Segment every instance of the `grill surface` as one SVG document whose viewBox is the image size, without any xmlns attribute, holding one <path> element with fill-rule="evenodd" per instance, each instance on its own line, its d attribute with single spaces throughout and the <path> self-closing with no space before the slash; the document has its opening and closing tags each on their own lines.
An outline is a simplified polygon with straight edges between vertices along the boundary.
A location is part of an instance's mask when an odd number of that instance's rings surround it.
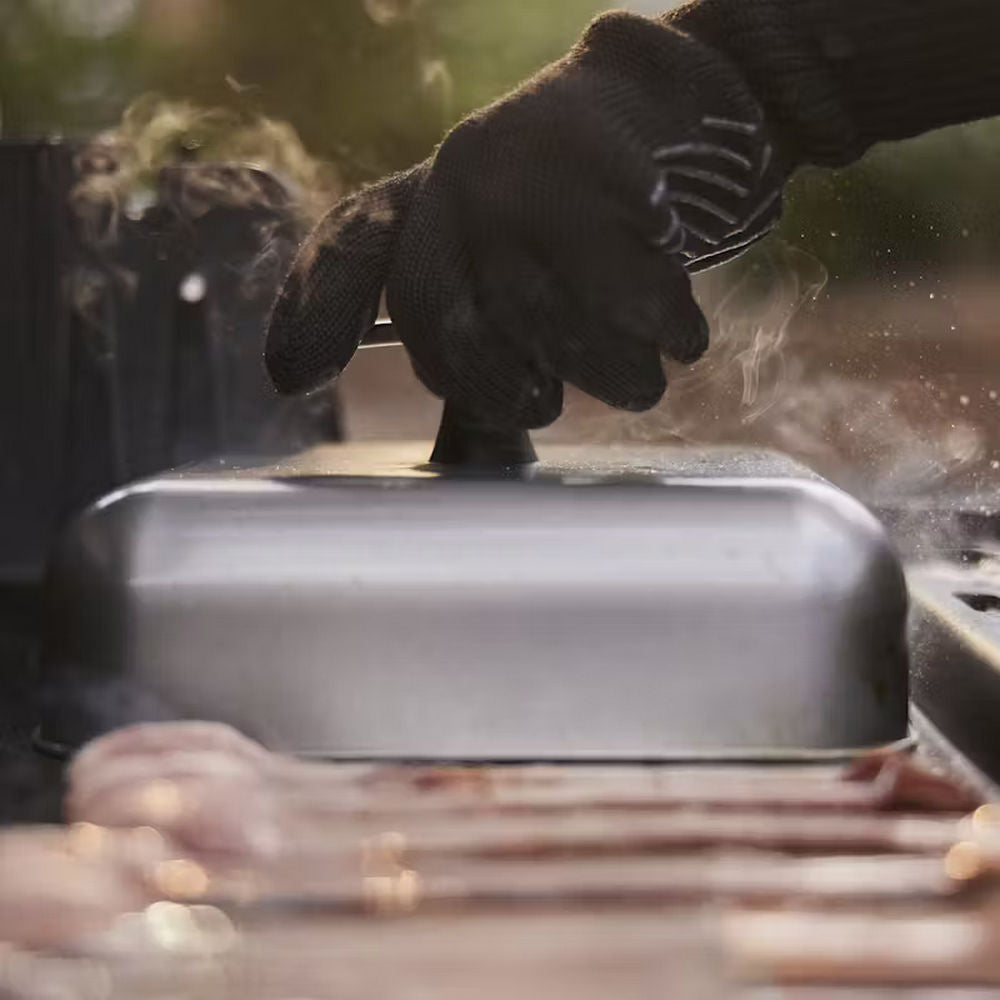
<svg viewBox="0 0 1000 1000">
<path fill-rule="evenodd" d="M 955 866 L 954 844 L 975 830 L 961 810 L 920 808 L 885 791 L 885 771 L 864 781 L 845 782 L 840 767 L 765 767 L 563 766 L 449 767 L 295 763 L 279 768 L 272 792 L 280 819 L 282 853 L 269 861 L 195 856 L 210 876 L 203 892 L 182 902 L 216 907 L 212 923 L 196 910 L 198 927 L 161 944 L 133 936 L 102 968 L 107 997 L 156 996 L 169 983 L 175 996 L 241 996 L 248 1000 L 447 997 L 508 998 L 513 995 L 561 997 L 808 998 L 867 997 L 889 1000 L 953 1000 L 991 995 L 976 988 L 1000 987 L 996 918 L 1000 897 L 994 879 Z M 58 973 L 65 983 L 94 962 L 25 955 L 38 989 Z"/>
</svg>

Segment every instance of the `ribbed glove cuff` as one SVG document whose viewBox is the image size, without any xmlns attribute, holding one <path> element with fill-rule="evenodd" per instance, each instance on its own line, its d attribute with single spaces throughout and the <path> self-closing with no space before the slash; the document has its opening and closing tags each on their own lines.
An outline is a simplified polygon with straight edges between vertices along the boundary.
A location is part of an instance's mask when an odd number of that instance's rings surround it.
<svg viewBox="0 0 1000 1000">
<path fill-rule="evenodd" d="M 1000 60 L 993 52 L 1000 28 L 999 0 L 696 0 L 664 16 L 666 22 L 725 52 L 739 64 L 791 156 L 799 161 L 834 166 L 853 161 L 875 142 L 907 138 L 942 126 L 1000 114 Z"/>
</svg>

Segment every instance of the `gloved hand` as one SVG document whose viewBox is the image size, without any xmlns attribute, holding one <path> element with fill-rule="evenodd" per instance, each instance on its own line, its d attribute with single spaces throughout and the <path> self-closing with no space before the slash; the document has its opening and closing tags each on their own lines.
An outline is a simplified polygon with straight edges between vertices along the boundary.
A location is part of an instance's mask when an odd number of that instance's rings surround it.
<svg viewBox="0 0 1000 1000">
<path fill-rule="evenodd" d="M 305 242 L 275 305 L 267 339 L 266 362 L 273 381 L 282 392 L 306 391 L 341 372 L 375 318 L 384 286 L 390 314 L 418 375 L 431 390 L 481 425 L 545 426 L 560 414 L 564 380 L 613 406 L 638 411 L 655 405 L 666 389 L 660 355 L 692 363 L 707 347 L 708 327 L 691 295 L 688 272 L 729 258 L 770 230 L 779 218 L 781 188 L 789 170 L 770 133 L 761 109 L 730 59 L 675 27 L 631 14 L 613 13 L 597 19 L 574 49 L 511 95 L 467 119 L 451 132 L 430 160 L 343 200 Z"/>
</svg>

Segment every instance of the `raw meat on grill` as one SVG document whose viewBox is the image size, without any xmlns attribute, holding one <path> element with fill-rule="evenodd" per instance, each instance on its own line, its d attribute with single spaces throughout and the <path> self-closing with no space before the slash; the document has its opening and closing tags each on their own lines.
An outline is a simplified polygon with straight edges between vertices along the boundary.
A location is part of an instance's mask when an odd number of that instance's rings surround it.
<svg viewBox="0 0 1000 1000">
<path fill-rule="evenodd" d="M 273 797 L 264 779 L 254 765 L 235 755 L 213 750 L 193 751 L 166 750 L 150 755 L 112 757 L 72 774 L 66 805 L 67 818 L 112 827 L 150 826 L 162 831 L 192 850 L 232 853 L 267 854 L 277 848 L 277 833 L 273 816 Z"/>
<path fill-rule="evenodd" d="M 63 948 L 107 930 L 120 914 L 143 907 L 157 897 L 146 881 L 146 875 L 171 856 L 162 838 L 150 830 L 112 831 L 85 824 L 73 827 L 35 827 L 13 828 L 0 832 L 0 941 L 31 948 Z"/>
</svg>

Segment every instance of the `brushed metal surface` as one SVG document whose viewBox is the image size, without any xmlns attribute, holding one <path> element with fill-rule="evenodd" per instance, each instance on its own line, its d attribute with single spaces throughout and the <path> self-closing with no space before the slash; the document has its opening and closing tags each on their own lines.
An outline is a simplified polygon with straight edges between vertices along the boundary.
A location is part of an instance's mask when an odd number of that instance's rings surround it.
<svg viewBox="0 0 1000 1000">
<path fill-rule="evenodd" d="M 910 621 L 910 645 L 913 660 L 912 691 L 915 709 L 952 742 L 957 750 L 995 781 L 1000 781 L 1000 740 L 996 737 L 1000 710 L 1000 550 L 993 543 L 991 552 L 976 566 L 934 561 L 909 567 L 909 585 L 913 597 Z"/>
<path fill-rule="evenodd" d="M 417 464 L 428 448 L 339 445 L 261 469 L 228 462 L 153 481 L 114 494 L 80 517 L 56 553 L 50 571 L 49 669 L 85 679 L 88 726 L 104 729 L 129 700 L 115 691 L 118 684 L 175 714 L 224 720 L 285 750 L 333 755 L 422 758 L 554 759 L 780 755 L 883 744 L 906 736 L 905 586 L 898 563 L 877 521 L 851 498 L 777 456 L 745 452 L 644 449 L 548 449 L 532 475 L 512 480 L 442 476 Z"/>
</svg>

